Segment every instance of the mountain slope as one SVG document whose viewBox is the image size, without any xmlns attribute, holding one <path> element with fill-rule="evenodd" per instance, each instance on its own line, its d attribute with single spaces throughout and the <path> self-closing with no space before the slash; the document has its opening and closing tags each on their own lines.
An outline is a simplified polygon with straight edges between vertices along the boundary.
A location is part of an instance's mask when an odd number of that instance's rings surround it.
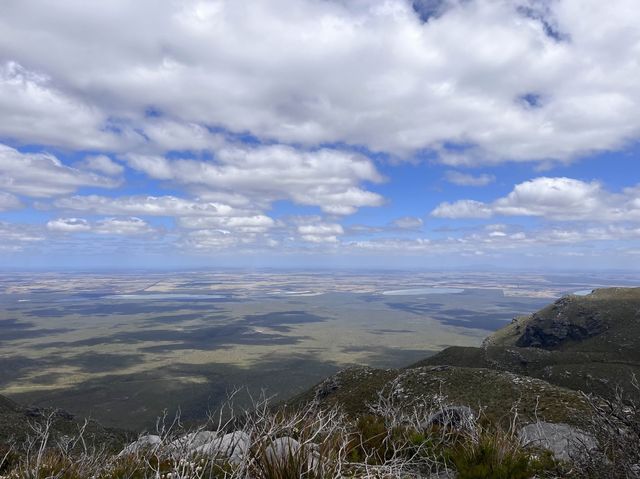
<svg viewBox="0 0 640 479">
<path fill-rule="evenodd" d="M 586 296 L 567 296 L 529 316 L 517 318 L 509 325 L 488 337 L 481 348 L 466 348 L 452 347 L 420 362 L 416 366 L 447 365 L 498 369 L 538 378 L 560 386 L 594 393 L 607 397 L 613 394 L 617 385 L 621 386 L 628 394 L 639 395 L 630 382 L 634 374 L 640 377 L 640 288 L 610 288 L 597 290 Z"/>
<path fill-rule="evenodd" d="M 34 428 L 41 427 L 50 421 L 50 436 L 54 441 L 64 436 L 76 436 L 84 424 L 84 420 L 76 417 L 66 411 L 31 407 L 24 407 L 1 395 L 0 396 L 0 445 L 14 442 L 18 444 L 24 443 L 28 436 L 35 436 Z M 132 435 L 125 431 L 104 427 L 95 421 L 88 420 L 85 429 L 85 438 L 88 444 L 94 443 L 109 448 L 117 449 Z"/>
<path fill-rule="evenodd" d="M 524 423 L 538 419 L 553 422 L 561 422 L 581 426 L 589 413 L 589 407 L 579 393 L 538 379 L 492 369 L 448 366 L 418 366 L 404 369 L 388 370 L 360 367 L 347 369 L 327 379 L 314 388 L 288 402 L 289 407 L 315 401 L 322 406 L 339 405 L 349 415 L 355 417 L 370 413 L 371 407 L 382 397 L 399 407 L 411 409 L 414 405 L 427 403 L 435 405 L 441 402 L 468 406 L 478 412 L 481 408 L 488 419 L 501 422 L 510 418 L 511 408 L 517 404 L 519 417 Z"/>
</svg>

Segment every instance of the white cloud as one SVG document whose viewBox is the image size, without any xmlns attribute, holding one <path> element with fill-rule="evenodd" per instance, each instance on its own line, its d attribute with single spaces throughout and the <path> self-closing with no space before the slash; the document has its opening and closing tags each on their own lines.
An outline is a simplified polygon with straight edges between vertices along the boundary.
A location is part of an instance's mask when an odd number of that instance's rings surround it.
<svg viewBox="0 0 640 479">
<path fill-rule="evenodd" d="M 115 146 L 119 140 L 114 133 L 107 131 L 107 115 L 92 103 L 90 99 L 85 100 L 79 99 L 54 87 L 52 79 L 48 75 L 28 71 L 15 61 L 2 62 L 3 57 L 16 58 L 5 50 L 0 55 L 0 109 L 3 118 L 0 124 L 0 137 L 15 139 L 24 143 L 60 146 L 68 148 L 109 148 Z M 47 47 L 40 51 L 34 50 L 31 54 L 37 56 L 48 56 Z"/>
<path fill-rule="evenodd" d="M 410 239 L 384 238 L 382 239 L 377 239 L 357 241 L 353 241 L 346 244 L 346 246 L 355 250 L 370 252 L 381 252 L 390 253 L 396 255 L 400 255 L 431 252 L 435 249 L 431 240 L 424 238 Z"/>
<path fill-rule="evenodd" d="M 100 234 L 111 235 L 138 235 L 151 233 L 155 230 L 142 219 L 134 217 L 127 218 L 110 218 L 98 221 L 93 227 L 93 231 Z"/>
<path fill-rule="evenodd" d="M 119 182 L 113 179 L 100 176 L 94 173 L 83 171 L 66 166 L 53 155 L 45 153 L 22 153 L 15 149 L 5 145 L 0 144 L 0 188 L 11 193 L 35 197 L 49 197 L 71 193 L 81 187 L 86 186 L 105 188 L 112 188 L 118 186 Z"/>
<path fill-rule="evenodd" d="M 276 141 L 313 146 L 329 143 L 356 144 L 401 155 L 428 148 L 443 152 L 443 159 L 452 164 L 559 159 L 566 160 L 598 150 L 615 149 L 640 136 L 640 94 L 638 53 L 640 32 L 636 24 L 640 6 L 636 0 L 562 0 L 542 3 L 535 0 L 448 2 L 424 24 L 407 0 L 370 1 L 254 0 L 103 2 L 100 6 L 71 0 L 59 0 L 52 8 L 38 9 L 32 0 L 4 4 L 0 24 L 1 58 L 6 60 L 0 78 L 0 108 L 3 112 L 0 134 L 24 143 L 128 151 L 131 144 L 139 149 L 202 148 L 216 142 L 205 127 L 212 126 Z M 462 154 L 449 155 L 445 143 L 471 147 Z M 150 106 L 158 115 L 148 115 Z"/>
<path fill-rule="evenodd" d="M 338 236 L 344 234 L 343 228 L 340 224 L 334 223 L 316 223 L 314 224 L 304 224 L 297 227 L 298 232 L 303 240 L 312 243 L 338 243 Z"/>
<path fill-rule="evenodd" d="M 46 227 L 49 231 L 60 233 L 82 233 L 89 232 L 107 235 L 119 235 L 128 236 L 146 234 L 156 231 L 149 224 L 140 218 L 132 217 L 125 217 L 123 218 L 106 218 L 93 223 L 81 218 L 58 218 L 47 222 Z"/>
<path fill-rule="evenodd" d="M 563 177 L 541 177 L 518 184 L 506 197 L 496 199 L 491 203 L 485 203 L 472 200 L 461 200 L 451 203 L 441 203 L 431 213 L 434 217 L 451 218 L 488 218 L 492 216 L 532 216 L 565 221 L 602 221 L 607 222 L 640 221 L 640 206 L 637 195 L 638 187 L 625 189 L 622 193 L 613 193 L 605 190 L 601 184 L 595 181 L 589 182 Z"/>
<path fill-rule="evenodd" d="M 0 191 L 0 211 L 4 211 L 18 209 L 23 206 L 19 199 L 14 195 Z"/>
<path fill-rule="evenodd" d="M 432 216 L 442 218 L 488 218 L 492 216 L 492 210 L 484 203 L 472 200 L 459 200 L 454 202 L 444 202 L 438 205 L 431 213 Z"/>
<path fill-rule="evenodd" d="M 153 150 L 165 151 L 170 150 L 206 150 L 216 148 L 223 143 L 223 136 L 211 133 L 208 129 L 201 125 L 190 122 L 182 122 L 160 118 L 158 119 L 144 119 L 143 124 L 144 135 L 147 139 L 148 147 Z"/>
<path fill-rule="evenodd" d="M 80 232 L 86 232 L 92 230 L 91 226 L 87 220 L 78 218 L 60 218 L 49 221 L 46 226 L 49 230 L 57 232 L 69 233 Z"/>
<path fill-rule="evenodd" d="M 181 217 L 202 216 L 228 216 L 236 214 L 236 210 L 230 206 L 221 203 L 209 202 L 202 202 L 171 196 L 126 196 L 114 198 L 96 195 L 89 195 L 83 196 L 78 195 L 70 197 L 58 199 L 52 203 L 58 209 L 84 212 L 96 214 L 113 215 L 169 216 Z"/>
<path fill-rule="evenodd" d="M 421 218 L 409 216 L 398 218 L 392 222 L 392 226 L 402 229 L 420 229 L 423 225 L 423 221 Z"/>
<path fill-rule="evenodd" d="M 36 244 L 42 242 L 46 239 L 46 235 L 42 234 L 37 228 L 31 225 L 27 225 L 10 223 L 0 221 L 0 251 L 9 252 L 20 252 L 30 245 Z"/>
<path fill-rule="evenodd" d="M 451 170 L 446 172 L 445 177 L 448 182 L 458 185 L 465 186 L 485 186 L 494 182 L 495 180 L 495 176 L 488 174 L 483 174 L 476 176 L 469 174 L 462 173 L 458 171 Z"/>
<path fill-rule="evenodd" d="M 87 156 L 80 164 L 80 166 L 110 176 L 115 176 L 123 173 L 124 167 L 118 163 L 114 162 L 112 159 L 105 155 L 99 155 L 95 156 Z"/>
<path fill-rule="evenodd" d="M 188 229 L 218 229 L 226 231 L 232 230 L 241 233 L 264 233 L 275 226 L 275 221 L 270 217 L 263 215 L 254 215 L 252 216 L 218 217 L 183 217 L 179 219 L 179 225 Z"/>
<path fill-rule="evenodd" d="M 222 230 L 237 233 L 251 234 L 264 233 L 276 226 L 276 222 L 272 218 L 248 209 L 237 208 L 221 203 L 187 199 L 170 196 L 130 196 L 113 198 L 95 195 L 75 196 L 55 200 L 52 205 L 60 210 L 106 215 L 130 215 L 170 217 L 175 218 L 178 226 L 183 229 Z"/>
<path fill-rule="evenodd" d="M 451 259 L 466 256 L 489 255 L 495 257 L 506 257 L 510 255 L 535 254 L 540 256 L 596 254 L 600 251 L 610 251 L 612 241 L 621 242 L 632 245 L 640 239 L 640 228 L 615 226 L 583 227 L 575 224 L 571 227 L 544 227 L 525 231 L 504 225 L 499 229 L 488 228 L 478 231 L 468 232 L 460 236 L 439 239 L 419 238 L 381 238 L 347 242 L 343 244 L 343 250 L 352 253 L 377 253 L 396 256 L 409 256 L 417 254 Z M 606 248 L 598 248 L 598 245 L 606 245 Z"/>
<path fill-rule="evenodd" d="M 188 233 L 181 242 L 181 247 L 189 252 L 226 250 L 238 245 L 238 238 L 227 231 L 221 230 L 198 230 Z"/>
<path fill-rule="evenodd" d="M 216 161 L 205 161 L 186 159 L 171 160 L 163 157 L 133 154 L 126 157 L 129 166 L 159 180 L 171 180 L 181 184 L 230 193 L 241 191 L 243 195 L 262 203 L 283 199 L 289 199 L 299 204 L 319 206 L 324 212 L 341 215 L 354 213 L 359 207 L 380 205 L 384 201 L 380 195 L 363 189 L 358 185 L 362 182 L 382 182 L 383 178 L 370 160 L 360 155 L 331 149 L 323 149 L 315 151 L 305 151 L 282 145 L 251 147 L 227 145 L 216 150 Z"/>
</svg>

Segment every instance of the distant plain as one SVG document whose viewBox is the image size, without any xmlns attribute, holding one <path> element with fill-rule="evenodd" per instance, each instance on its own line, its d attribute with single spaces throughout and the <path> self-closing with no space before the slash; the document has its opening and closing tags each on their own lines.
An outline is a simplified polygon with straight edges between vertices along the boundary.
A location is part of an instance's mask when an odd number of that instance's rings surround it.
<svg viewBox="0 0 640 479">
<path fill-rule="evenodd" d="M 0 392 L 22 402 L 59 407 L 98 419 L 107 425 L 138 429 L 149 428 L 164 409 L 172 413 L 179 407 L 185 419 L 197 420 L 216 407 L 234 388 L 245 386 L 255 395 L 262 390 L 282 400 L 305 389 L 339 369 L 356 364 L 384 367 L 402 367 L 451 345 L 478 346 L 486 335 L 508 323 L 513 317 L 531 313 L 564 294 L 607 286 L 632 284 L 635 279 L 622 274 L 560 275 L 489 273 L 342 272 L 224 271 L 220 272 L 96 274 L 76 273 L 17 273 L 0 275 Z"/>
</svg>

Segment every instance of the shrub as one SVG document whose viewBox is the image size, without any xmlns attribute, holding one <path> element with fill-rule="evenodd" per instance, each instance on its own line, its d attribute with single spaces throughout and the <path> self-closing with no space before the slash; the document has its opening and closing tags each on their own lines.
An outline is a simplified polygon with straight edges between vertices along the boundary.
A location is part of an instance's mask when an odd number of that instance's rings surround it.
<svg viewBox="0 0 640 479">
<path fill-rule="evenodd" d="M 640 385 L 634 375 L 631 381 L 633 394 L 628 396 L 620 387 L 616 389 L 611 400 L 589 395 L 583 394 L 592 409 L 590 424 L 590 431 L 597 437 L 598 447 L 594 450 L 590 449 L 584 444 L 576 444 L 577 453 L 573 459 L 576 472 L 576 477 L 595 478 L 607 477 L 612 478 L 640 478 L 640 407 L 633 398 L 640 394 Z"/>
<path fill-rule="evenodd" d="M 51 439 L 46 428 L 34 430 L 34 435 L 21 450 L 6 448 L 0 451 L 0 479 L 246 479 L 318 479 L 339 477 L 376 478 L 425 477 L 454 469 L 459 479 L 517 479 L 551 477 L 606 477 L 594 464 L 574 465 L 570 476 L 553 460 L 550 453 L 523 448 L 516 437 L 516 410 L 510 427 L 506 430 L 482 417 L 469 416 L 464 425 L 434 424 L 426 419 L 443 410 L 443 403 L 417 405 L 410 410 L 398 408 L 387 399 L 371 407 L 371 413 L 352 419 L 337 409 L 323 409 L 313 406 L 301 410 L 273 409 L 260 402 L 239 420 L 233 418 L 210 428 L 219 435 L 233 431 L 242 432 L 246 442 L 244 453 L 232 460 L 221 455 L 196 455 L 169 447 L 172 441 L 188 432 L 175 420 L 169 428 L 159 427 L 160 444 L 125 455 L 112 456 L 101 449 L 93 449 L 82 441 Z M 597 463 L 599 467 L 613 463 L 611 459 Z M 616 474 L 605 475 L 609 477 L 637 477 Z M 616 456 L 616 467 L 624 463 Z"/>
</svg>

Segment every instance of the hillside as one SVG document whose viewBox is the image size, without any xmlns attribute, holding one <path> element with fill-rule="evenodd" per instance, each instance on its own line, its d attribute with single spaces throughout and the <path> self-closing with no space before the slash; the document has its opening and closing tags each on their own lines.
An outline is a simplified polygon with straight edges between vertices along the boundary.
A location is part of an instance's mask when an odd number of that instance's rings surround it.
<svg viewBox="0 0 640 479">
<path fill-rule="evenodd" d="M 542 379 L 559 386 L 611 397 L 617 386 L 621 386 L 628 394 L 637 394 L 630 382 L 634 374 L 640 377 L 640 288 L 612 288 L 596 290 L 587 296 L 566 296 L 532 315 L 514 319 L 511 324 L 488 337 L 480 348 L 450 347 L 431 357 L 419 362 L 415 366 L 449 365 L 454 366 L 502 370 Z"/>
<path fill-rule="evenodd" d="M 19 444 L 24 443 L 28 436 L 36 437 L 36 429 L 41 429 L 49 423 L 49 435 L 53 441 L 66 437 L 73 437 L 84 427 L 84 437 L 89 444 L 100 444 L 109 449 L 116 449 L 133 434 L 125 431 L 104 427 L 95 421 L 89 420 L 85 423 L 84 419 L 76 417 L 68 412 L 59 410 L 22 406 L 5 397 L 0 395 L 0 445 L 4 444 L 15 443 Z"/>
<path fill-rule="evenodd" d="M 316 388 L 288 402 L 293 406 L 314 401 L 326 407 L 340 406 L 353 418 L 370 412 L 370 406 L 381 398 L 392 401 L 395 406 L 409 410 L 418 405 L 436 407 L 441 403 L 464 405 L 478 411 L 482 410 L 487 419 L 497 422 L 509 421 L 513 405 L 517 405 L 520 420 L 525 424 L 538 418 L 546 421 L 582 425 L 589 412 L 588 406 L 579 393 L 549 383 L 545 381 L 508 372 L 488 369 L 439 365 L 441 366 L 419 366 L 395 370 L 385 370 L 369 368 L 353 368 L 343 371 L 319 384 Z"/>
</svg>

